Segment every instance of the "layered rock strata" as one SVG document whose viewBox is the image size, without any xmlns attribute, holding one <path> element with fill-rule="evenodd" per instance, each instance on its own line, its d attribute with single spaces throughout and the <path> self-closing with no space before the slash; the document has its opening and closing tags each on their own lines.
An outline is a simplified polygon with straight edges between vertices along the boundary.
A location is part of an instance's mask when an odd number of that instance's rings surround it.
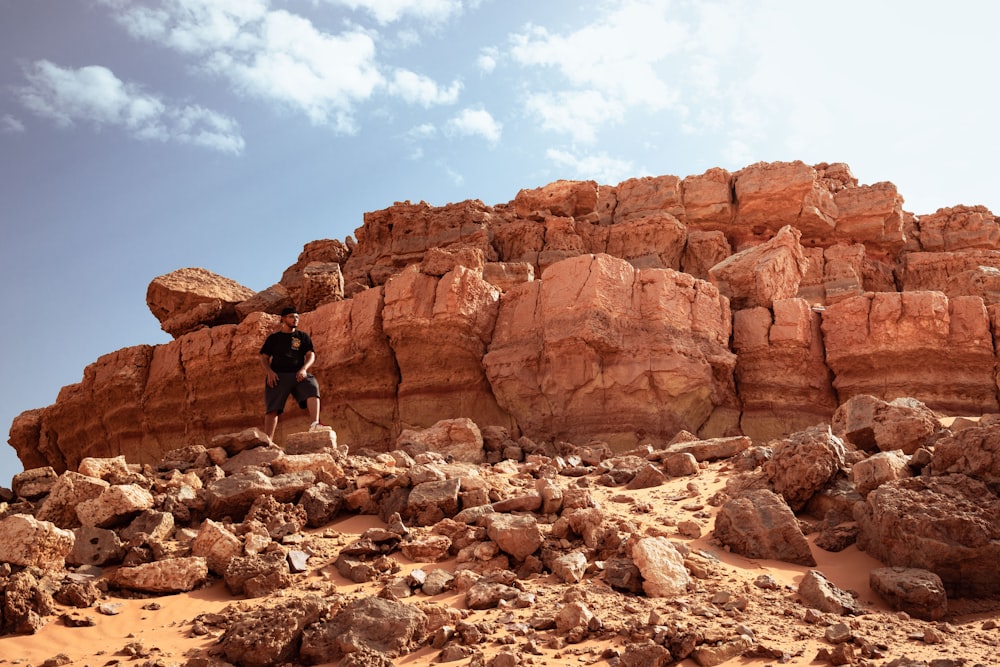
<svg viewBox="0 0 1000 667">
<path fill-rule="evenodd" d="M 319 353 L 315 371 L 324 390 L 323 417 L 350 447 L 384 449 L 402 430 L 460 417 L 546 442 L 596 437 L 619 447 L 670 440 L 680 429 L 709 437 L 745 433 L 761 441 L 829 420 L 838 405 L 853 396 L 916 397 L 932 409 L 971 415 L 999 410 L 994 339 L 1000 290 L 1000 224 L 982 206 L 957 206 L 919 217 L 902 210 L 902 198 L 890 182 L 860 185 L 844 164 L 758 163 L 733 173 L 717 168 L 692 177 L 643 177 L 604 187 L 592 181 L 563 181 L 519 192 L 512 202 L 491 206 L 473 200 L 439 207 L 405 202 L 367 214 L 354 239 L 310 242 L 277 284 L 249 297 L 223 278 L 186 268 L 153 281 L 148 305 L 177 339 L 165 345 L 129 347 L 101 357 L 49 407 L 24 413 L 12 424 L 10 441 L 27 467 L 71 469 L 86 456 L 126 456 L 131 462 L 151 462 L 164 452 L 256 423 L 261 409 L 261 379 L 256 354 L 263 337 L 277 325 L 273 313 L 294 302 L 304 313 L 300 326 L 314 338 Z M 281 421 L 278 441 L 305 425 L 305 416 L 292 408 Z M 188 290 L 175 288 L 185 276 L 194 280 Z"/>
</svg>

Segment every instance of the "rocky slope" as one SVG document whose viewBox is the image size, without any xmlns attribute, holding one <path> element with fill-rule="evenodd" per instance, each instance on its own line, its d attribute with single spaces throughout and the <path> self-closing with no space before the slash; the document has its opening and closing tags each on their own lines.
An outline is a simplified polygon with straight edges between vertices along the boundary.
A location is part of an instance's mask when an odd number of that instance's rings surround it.
<svg viewBox="0 0 1000 667">
<path fill-rule="evenodd" d="M 381 666 L 443 662 L 490 667 L 578 663 L 631 667 L 682 664 L 712 667 L 738 658 L 743 665 L 857 665 L 865 667 L 982 667 L 993 664 L 1000 641 L 1000 581 L 994 569 L 1000 552 L 1000 417 L 943 424 L 918 400 L 885 401 L 862 395 L 839 408 L 831 425 L 801 431 L 758 448 L 743 436 L 703 440 L 682 432 L 672 443 L 613 454 L 605 443 L 545 445 L 461 418 L 402 433 L 389 453 L 349 452 L 330 430 L 292 434 L 280 449 L 255 429 L 218 436 L 205 445 L 173 450 L 154 466 L 129 464 L 121 457 L 83 460 L 77 471 L 29 470 L 18 475 L 0 506 L 0 664 L 23 664 L 22 655 L 46 665 L 87 665 L 112 651 L 147 667 L 253 667 L 324 664 Z M 173 598 L 185 600 L 171 622 L 150 636 L 151 620 Z M 117 614 L 131 614 L 118 632 L 99 629 Z"/>
<path fill-rule="evenodd" d="M 323 417 L 351 447 L 389 448 L 401 431 L 461 416 L 541 442 L 603 440 L 616 449 L 661 443 L 683 430 L 705 437 L 744 434 L 761 441 L 829 420 L 837 406 L 855 395 L 910 396 L 949 414 L 977 415 L 999 410 L 994 341 L 1000 261 L 1000 224 L 984 207 L 958 206 L 918 217 L 906 212 L 893 184 L 859 185 L 845 164 L 759 163 L 733 173 L 718 169 L 682 179 L 672 176 L 631 179 L 614 186 L 562 181 L 519 193 L 512 203 L 491 206 L 472 200 L 440 207 L 405 202 L 367 214 L 354 239 L 311 242 L 277 284 L 257 294 L 203 269 L 181 269 L 151 282 L 148 307 L 176 339 L 169 344 L 121 349 L 100 358 L 49 407 L 24 413 L 12 424 L 10 442 L 26 467 L 74 468 L 84 457 L 125 455 L 130 462 L 155 462 L 167 451 L 255 424 L 259 418 L 261 377 L 255 351 L 276 322 L 271 314 L 293 301 L 305 313 L 301 326 L 314 337 L 320 354 L 315 371 L 324 389 Z M 296 430 L 306 417 L 293 410 L 281 427 Z"/>
</svg>

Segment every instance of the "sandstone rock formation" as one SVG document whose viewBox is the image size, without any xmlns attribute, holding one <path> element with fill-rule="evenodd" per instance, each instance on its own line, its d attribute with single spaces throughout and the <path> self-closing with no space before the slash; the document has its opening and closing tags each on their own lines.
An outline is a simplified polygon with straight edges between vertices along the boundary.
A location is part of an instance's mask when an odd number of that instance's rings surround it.
<svg viewBox="0 0 1000 667">
<path fill-rule="evenodd" d="M 402 431 L 460 417 L 539 442 L 599 440 L 619 449 L 668 441 L 681 429 L 705 437 L 745 434 L 760 442 L 828 421 L 839 404 L 862 394 L 886 401 L 908 395 L 934 410 L 973 415 L 1000 410 L 994 332 L 999 320 L 990 270 L 1000 270 L 1000 224 L 981 206 L 958 206 L 921 217 L 902 211 L 902 198 L 891 183 L 859 185 L 846 164 L 756 163 L 734 173 L 715 168 L 700 175 L 643 177 L 608 186 L 591 181 L 561 181 L 521 192 L 509 203 L 490 206 L 476 200 L 438 206 L 406 202 L 366 214 L 353 239 L 312 241 L 273 286 L 255 294 L 218 291 L 226 281 L 203 270 L 181 269 L 150 284 L 150 307 L 178 338 L 167 345 L 133 347 L 106 354 L 84 370 L 82 382 L 64 388 L 53 406 L 25 412 L 12 423 L 9 439 L 25 466 L 72 470 L 84 457 L 125 455 L 130 462 L 150 462 L 169 451 L 254 425 L 261 418 L 258 344 L 277 323 L 271 314 L 294 302 L 305 312 L 300 326 L 313 337 L 319 352 L 315 372 L 324 391 L 323 418 L 350 448 L 385 450 Z M 305 425 L 306 415 L 291 409 L 279 427 L 279 442 Z"/>
<path fill-rule="evenodd" d="M 147 304 L 151 312 L 160 321 L 162 329 L 175 338 L 203 327 L 235 323 L 239 321 L 235 308 L 237 304 L 253 296 L 253 291 L 229 279 L 200 268 L 184 268 L 153 279 L 147 289 Z"/>
</svg>

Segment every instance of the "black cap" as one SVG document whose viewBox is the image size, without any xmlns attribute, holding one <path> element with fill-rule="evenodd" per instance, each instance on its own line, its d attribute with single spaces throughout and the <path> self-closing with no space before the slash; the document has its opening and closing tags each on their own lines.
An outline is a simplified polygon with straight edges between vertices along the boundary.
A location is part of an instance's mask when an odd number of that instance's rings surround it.
<svg viewBox="0 0 1000 667">
<path fill-rule="evenodd" d="M 283 317 L 292 314 L 297 314 L 298 310 L 293 307 L 287 307 L 282 309 L 280 314 L 282 318 Z"/>
</svg>

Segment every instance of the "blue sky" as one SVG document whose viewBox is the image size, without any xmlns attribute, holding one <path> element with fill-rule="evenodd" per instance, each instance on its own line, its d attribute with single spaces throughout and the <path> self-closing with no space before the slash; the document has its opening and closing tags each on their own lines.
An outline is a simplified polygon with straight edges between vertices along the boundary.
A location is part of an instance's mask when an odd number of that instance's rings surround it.
<svg viewBox="0 0 1000 667">
<path fill-rule="evenodd" d="M 363 213 L 406 200 L 443 204 L 474 198 L 493 205 L 557 179 L 593 179 L 608 185 L 639 175 L 696 175 L 715 165 L 735 170 L 758 161 L 847 162 L 862 183 L 892 180 L 905 198 L 904 208 L 918 214 L 957 204 L 982 204 L 1000 213 L 1000 188 L 993 157 L 1000 146 L 995 40 L 999 3 L 903 1 L 825 3 L 781 1 L 347 0 L 0 0 L 0 291 L 9 323 L 0 330 L 1 423 L 6 430 L 17 413 L 51 404 L 62 386 L 80 381 L 85 365 L 120 347 L 169 342 L 144 302 L 152 278 L 182 267 L 204 267 L 259 291 L 275 283 L 311 239 L 345 238 L 361 225 Z M 0 445 L 0 485 L 21 469 L 12 449 Z"/>
</svg>

